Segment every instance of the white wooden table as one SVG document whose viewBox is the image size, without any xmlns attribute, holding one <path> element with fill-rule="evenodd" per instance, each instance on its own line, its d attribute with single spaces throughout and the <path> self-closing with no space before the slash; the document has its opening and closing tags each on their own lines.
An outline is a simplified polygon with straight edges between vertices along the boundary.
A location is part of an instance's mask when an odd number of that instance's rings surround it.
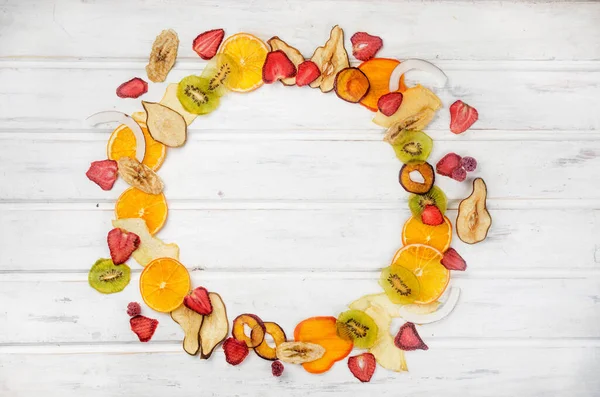
<svg viewBox="0 0 600 397">
<path fill-rule="evenodd" d="M 588 2 L 523 2 L 313 1 L 148 0 L 144 1 L 0 0 L 0 396 L 305 396 L 346 395 L 415 396 L 600 396 L 600 3 Z M 268 363 L 253 355 L 239 368 L 226 365 L 221 349 L 206 363 L 181 351 L 182 330 L 166 316 L 157 315 L 161 323 L 151 343 L 141 344 L 129 330 L 126 303 L 140 299 L 136 284 L 140 268 L 136 265 L 131 285 L 118 295 L 102 296 L 87 285 L 87 271 L 97 258 L 108 256 L 104 237 L 109 229 L 115 199 L 126 186 L 122 181 L 106 194 L 84 177 L 90 161 L 104 158 L 108 131 L 81 126 L 84 118 L 95 112 L 114 108 L 130 113 L 141 108 L 137 100 L 119 100 L 113 92 L 120 83 L 136 76 L 142 77 L 152 41 L 163 28 L 175 28 L 181 39 L 180 56 L 167 81 L 173 82 L 204 67 L 191 48 L 191 40 L 203 30 L 221 27 L 229 34 L 245 30 L 266 39 L 276 34 L 310 56 L 315 47 L 324 43 L 333 24 L 345 28 L 347 48 L 351 33 L 362 30 L 384 37 L 382 56 L 401 58 L 417 57 L 434 61 L 449 74 L 450 88 L 439 93 L 445 106 L 427 131 L 435 140 L 432 163 L 449 151 L 475 156 L 481 162 L 477 175 L 487 180 L 494 223 L 486 243 L 469 247 L 456 239 L 454 245 L 468 260 L 469 270 L 451 281 L 463 289 L 459 307 L 445 321 L 419 329 L 431 350 L 407 353 L 410 373 L 395 374 L 379 368 L 369 386 L 355 381 L 343 361 L 322 377 L 288 366 L 284 378 L 272 378 Z M 396 181 L 399 164 L 366 110 L 313 90 L 273 85 L 250 94 L 227 96 L 219 110 L 196 121 L 184 148 L 170 151 L 160 174 L 166 182 L 170 210 L 168 223 L 159 237 L 180 244 L 182 261 L 191 269 L 194 281 L 222 294 L 231 317 L 249 311 L 281 324 L 290 334 L 298 321 L 312 315 L 336 315 L 354 298 L 378 290 L 377 275 L 400 245 L 401 226 L 408 215 L 405 193 Z M 447 106 L 458 97 L 478 108 L 481 119 L 461 137 L 450 134 Z M 454 220 L 458 201 L 468 194 L 470 186 L 439 178 L 451 201 L 449 215 Z M 151 84 L 146 100 L 159 100 L 166 84 Z"/>
</svg>

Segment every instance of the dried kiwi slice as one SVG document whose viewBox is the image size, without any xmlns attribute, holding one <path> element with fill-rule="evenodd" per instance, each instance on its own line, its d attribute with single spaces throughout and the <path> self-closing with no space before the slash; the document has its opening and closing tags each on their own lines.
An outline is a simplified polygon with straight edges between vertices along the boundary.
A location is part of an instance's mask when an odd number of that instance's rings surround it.
<svg viewBox="0 0 600 397">
<path fill-rule="evenodd" d="M 115 265 L 111 259 L 99 259 L 92 267 L 88 276 L 88 280 L 91 287 L 104 294 L 109 294 L 122 291 L 130 282 L 130 268 L 125 264 Z"/>
<path fill-rule="evenodd" d="M 200 115 L 210 113 L 218 107 L 220 102 L 219 97 L 215 92 L 210 90 L 209 85 L 209 80 L 195 75 L 184 77 L 178 84 L 177 97 L 184 108 L 191 113 Z"/>
<path fill-rule="evenodd" d="M 428 135 L 421 131 L 402 131 L 398 137 L 393 140 L 392 145 L 397 157 L 404 163 L 406 164 L 413 161 L 427 161 L 433 147 L 433 140 Z"/>
<path fill-rule="evenodd" d="M 349 310 L 340 314 L 337 320 L 337 331 L 339 336 L 345 339 L 353 341 L 355 347 L 367 349 L 371 347 L 375 344 L 378 334 L 378 326 L 372 318 L 364 312 L 359 310 Z"/>
<path fill-rule="evenodd" d="M 434 205 L 444 214 L 447 208 L 447 198 L 444 192 L 437 186 L 433 186 L 429 192 L 422 194 L 411 194 L 408 201 L 410 209 L 414 217 L 421 220 L 421 214 L 427 205 Z"/>
<path fill-rule="evenodd" d="M 228 86 L 237 86 L 240 78 L 240 72 L 238 64 L 229 56 L 225 54 L 217 54 L 207 65 L 200 77 L 208 80 L 208 90 L 220 97 L 224 95 L 229 91 Z"/>
<path fill-rule="evenodd" d="M 409 270 L 400 266 L 390 266 L 382 270 L 380 280 L 380 284 L 388 297 L 393 303 L 400 304 L 410 304 L 420 297 L 420 284 L 416 276 Z"/>
</svg>

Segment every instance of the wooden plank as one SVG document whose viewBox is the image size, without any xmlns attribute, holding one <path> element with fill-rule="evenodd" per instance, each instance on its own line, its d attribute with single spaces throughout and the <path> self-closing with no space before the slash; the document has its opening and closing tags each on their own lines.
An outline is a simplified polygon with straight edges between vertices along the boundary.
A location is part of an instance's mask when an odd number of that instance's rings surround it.
<svg viewBox="0 0 600 397">
<path fill-rule="evenodd" d="M 600 70 L 570 71 L 559 69 L 544 69 L 545 62 L 530 62 L 524 70 L 491 63 L 485 68 L 471 68 L 472 63 L 458 64 L 447 71 L 450 81 L 448 88 L 436 91 L 445 105 L 428 129 L 448 131 L 449 119 L 448 106 L 459 98 L 477 108 L 481 117 L 473 128 L 495 130 L 600 130 L 600 116 L 589 108 L 600 95 Z M 76 63 L 69 63 L 66 69 L 41 68 L 13 67 L 0 69 L 0 128 L 68 129 L 82 131 L 84 118 L 99 111 L 116 109 L 130 113 L 141 109 L 140 100 L 125 100 L 117 98 L 114 91 L 120 83 L 144 72 L 142 62 L 135 68 L 104 68 L 100 65 L 91 69 L 79 69 Z M 191 127 L 195 130 L 262 130 L 279 131 L 317 129 L 382 130 L 371 122 L 373 113 L 362 107 L 342 101 L 333 93 L 324 96 L 319 90 L 277 85 L 263 87 L 247 95 L 230 95 L 224 98 L 218 111 L 199 118 Z M 199 72 L 201 65 L 180 69 L 173 69 L 167 81 L 174 82 L 187 75 Z M 142 99 L 159 101 L 167 84 L 151 84 L 149 92 Z M 422 72 L 410 72 L 411 82 L 431 83 L 431 78 Z"/>
<path fill-rule="evenodd" d="M 308 58 L 316 47 L 324 42 L 332 25 L 339 24 L 345 29 L 347 46 L 351 35 L 358 30 L 382 35 L 385 45 L 380 55 L 388 57 L 413 57 L 431 59 L 514 59 L 551 60 L 560 59 L 600 60 L 600 44 L 590 38 L 599 33 L 597 21 L 600 5 L 596 3 L 500 2 L 478 2 L 477 7 L 466 1 L 426 2 L 377 0 L 369 2 L 367 10 L 363 2 L 315 1 L 288 0 L 276 8 L 267 0 L 244 2 L 211 0 L 178 2 L 153 0 L 141 4 L 118 1 L 88 2 L 60 1 L 55 2 L 10 0 L 2 5 L 4 13 L 0 14 L 0 48 L 4 57 L 38 57 L 147 58 L 153 38 L 164 28 L 175 27 L 181 39 L 180 56 L 198 58 L 192 51 L 190 42 L 202 31 L 222 27 L 229 35 L 239 31 L 255 33 L 265 40 L 274 35 L 278 35 L 300 49 Z M 129 22 L 115 30 L 114 25 L 124 17 Z"/>
<path fill-rule="evenodd" d="M 410 212 L 401 204 L 398 209 L 366 209 L 348 208 L 253 210 L 233 209 L 223 210 L 213 209 L 197 210 L 171 209 L 166 227 L 158 235 L 167 242 L 177 242 L 181 250 L 181 261 L 191 268 L 199 266 L 210 271 L 243 269 L 298 271 L 374 271 L 385 265 L 399 246 L 402 227 Z M 452 244 L 469 262 L 469 275 L 486 274 L 491 271 L 514 272 L 515 278 L 524 272 L 539 271 L 541 276 L 562 272 L 593 271 L 600 261 L 600 248 L 596 237 L 600 235 L 600 210 L 523 209 L 519 210 L 492 210 L 494 222 L 487 240 L 479 246 L 468 246 L 454 236 Z M 111 227 L 112 209 L 96 209 L 94 203 L 84 207 L 44 205 L 40 207 L 23 206 L 16 210 L 0 206 L 0 271 L 87 271 L 93 259 L 107 255 L 105 236 Z M 456 210 L 451 210 L 447 214 L 453 222 L 456 217 Z M 48 225 L 61 225 L 59 231 Z"/>
<path fill-rule="evenodd" d="M 461 300 L 452 315 L 442 322 L 422 326 L 419 332 L 425 339 L 432 338 L 564 338 L 571 337 L 584 338 L 600 336 L 600 300 L 598 296 L 600 277 L 577 279 L 545 279 L 541 276 L 533 279 L 508 278 L 504 279 L 482 279 L 454 278 L 451 285 L 462 288 Z M 101 295 L 87 284 L 87 274 L 57 275 L 47 273 L 23 277 L 3 276 L 0 282 L 0 295 L 5 312 L 0 314 L 0 343 L 66 343 L 133 342 L 137 337 L 129 330 L 128 317 L 125 312 L 128 302 L 140 300 L 138 285 L 139 273 L 132 275 L 131 283 L 123 292 L 113 295 Z M 346 305 L 365 294 L 382 292 L 377 282 L 378 273 L 362 274 L 346 273 L 290 273 L 272 272 L 265 273 L 231 272 L 219 273 L 192 271 L 193 285 L 203 285 L 210 290 L 219 292 L 227 305 L 230 320 L 245 312 L 255 313 L 266 321 L 275 321 L 291 334 L 296 324 L 305 318 L 317 315 L 337 315 L 346 309 Z M 143 314 L 160 319 L 160 325 L 154 337 L 156 341 L 180 342 L 183 335 L 179 326 L 166 315 L 156 313 L 144 306 Z M 398 323 L 391 330 L 397 330 Z"/>
</svg>

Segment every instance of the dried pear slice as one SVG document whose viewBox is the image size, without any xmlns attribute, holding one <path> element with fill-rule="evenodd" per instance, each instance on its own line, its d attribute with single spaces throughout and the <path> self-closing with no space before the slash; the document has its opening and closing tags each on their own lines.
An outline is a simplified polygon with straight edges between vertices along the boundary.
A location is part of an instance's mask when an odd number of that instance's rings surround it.
<svg viewBox="0 0 600 397">
<path fill-rule="evenodd" d="M 126 156 L 122 156 L 118 161 L 118 173 L 129 185 L 149 194 L 159 194 L 164 190 L 164 185 L 161 179 L 152 169 L 136 160 Z"/>
<path fill-rule="evenodd" d="M 272 51 L 280 50 L 283 51 L 296 68 L 304 61 L 304 56 L 295 48 L 289 45 L 278 37 L 274 36 L 266 42 L 270 45 Z M 283 84 L 288 86 L 292 86 L 296 84 L 296 76 L 293 77 L 285 78 L 281 80 Z"/>
<path fill-rule="evenodd" d="M 486 207 L 487 189 L 484 179 L 476 178 L 473 182 L 473 193 L 468 197 L 460 202 L 456 224 L 456 231 L 459 238 L 464 242 L 470 244 L 474 244 L 482 241 L 486 238 L 492 223 L 492 219 Z"/>
<path fill-rule="evenodd" d="M 152 236 L 149 232 L 146 222 L 140 218 L 125 218 L 112 221 L 113 227 L 122 229 L 128 232 L 138 235 L 140 239 L 140 245 L 131 255 L 141 266 L 145 266 L 153 260 L 159 258 L 167 257 L 179 260 L 179 247 L 174 243 L 166 244 L 161 240 Z"/>
<path fill-rule="evenodd" d="M 147 115 L 146 123 L 150 134 L 155 140 L 164 144 L 170 147 L 180 147 L 185 143 L 187 136 L 187 125 L 182 115 L 168 107 L 158 103 L 141 101 Z"/>
<path fill-rule="evenodd" d="M 177 96 L 178 87 L 178 83 L 172 83 L 167 86 L 165 93 L 159 103 L 177 112 L 183 117 L 185 121 L 188 126 L 197 118 L 197 115 L 189 112 L 185 109 L 179 100 Z M 144 116 L 144 120 L 146 120 L 146 116 Z"/>
<path fill-rule="evenodd" d="M 212 354 L 214 350 L 219 344 L 225 340 L 229 332 L 229 325 L 226 308 L 225 304 L 219 294 L 210 292 L 209 297 L 213 310 L 210 315 L 204 316 L 204 321 L 200 329 L 201 357 L 203 359 L 208 359 Z"/>
<path fill-rule="evenodd" d="M 432 121 L 436 111 L 442 107 L 442 102 L 432 91 L 420 85 L 408 89 L 403 92 L 403 100 L 401 105 L 396 112 L 389 117 L 380 112 L 377 113 L 373 119 L 374 123 L 383 127 L 388 128 L 398 124 L 405 130 L 422 130 Z"/>
<path fill-rule="evenodd" d="M 329 40 L 325 43 L 325 45 L 316 49 L 311 59 L 319 68 L 322 74 L 309 85 L 313 88 L 320 87 L 321 91 L 325 93 L 333 90 L 337 73 L 349 66 L 349 61 L 347 53 L 344 46 L 344 37 L 343 30 L 337 25 L 332 28 Z"/>
<path fill-rule="evenodd" d="M 149 79 L 154 82 L 163 82 L 174 64 L 177 56 L 179 40 L 176 32 L 170 29 L 168 30 L 163 30 L 156 38 L 153 44 L 151 53 L 149 59 L 149 63 L 146 67 L 146 71 Z"/>
<path fill-rule="evenodd" d="M 184 332 L 183 347 L 184 351 L 191 355 L 196 355 L 200 349 L 200 340 L 199 333 L 204 320 L 204 316 L 195 312 L 195 311 L 188 309 L 185 305 L 181 305 L 170 313 L 172 319 L 181 326 Z"/>
<path fill-rule="evenodd" d="M 318 344 L 306 342 L 283 342 L 278 345 L 276 349 L 277 358 L 284 362 L 292 364 L 301 364 L 315 361 L 323 357 L 326 351 L 325 348 Z"/>
</svg>

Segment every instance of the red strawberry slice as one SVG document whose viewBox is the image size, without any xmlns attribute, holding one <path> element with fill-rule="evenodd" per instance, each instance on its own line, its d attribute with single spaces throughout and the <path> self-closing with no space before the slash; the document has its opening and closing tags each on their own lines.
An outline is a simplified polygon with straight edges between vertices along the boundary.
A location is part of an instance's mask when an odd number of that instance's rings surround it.
<svg viewBox="0 0 600 397">
<path fill-rule="evenodd" d="M 138 235 L 115 228 L 110 231 L 107 236 L 107 241 L 111 257 L 115 265 L 119 265 L 127 261 L 131 255 L 140 245 L 140 239 Z"/>
<path fill-rule="evenodd" d="M 369 382 L 376 368 L 376 360 L 373 354 L 369 353 L 365 353 L 355 356 L 349 357 L 348 362 L 348 366 L 350 370 L 355 377 L 362 382 Z"/>
<path fill-rule="evenodd" d="M 446 176 L 451 177 L 454 170 L 461 167 L 461 156 L 454 153 L 449 153 L 443 157 L 436 165 L 436 170 L 438 174 Z"/>
<path fill-rule="evenodd" d="M 402 350 L 409 351 L 413 351 L 419 349 L 428 350 L 428 347 L 419 336 L 415 326 L 413 323 L 408 322 L 402 325 L 398 333 L 395 338 L 394 342 L 396 346 Z"/>
<path fill-rule="evenodd" d="M 212 313 L 213 309 L 209 296 L 208 291 L 203 287 L 198 287 L 185 297 L 183 302 L 186 307 L 202 315 L 208 315 Z"/>
<path fill-rule="evenodd" d="M 298 65 L 298 68 L 296 78 L 296 82 L 297 86 L 305 86 L 311 83 L 315 80 L 321 75 L 321 71 L 320 71 L 318 66 L 312 61 L 308 60 L 309 61 L 305 61 Z"/>
<path fill-rule="evenodd" d="M 353 55 L 357 59 L 362 61 L 366 61 L 374 57 L 378 51 L 382 48 L 383 42 L 381 38 L 377 36 L 373 36 L 365 32 L 357 32 L 352 36 L 350 40 L 352 44 Z"/>
<path fill-rule="evenodd" d="M 140 78 L 136 77 L 122 84 L 117 88 L 116 93 L 118 97 L 123 98 L 137 98 L 144 94 L 148 91 L 148 83 Z"/>
<path fill-rule="evenodd" d="M 149 318 L 141 315 L 134 316 L 130 320 L 130 325 L 132 330 L 138 337 L 141 342 L 146 342 L 150 341 L 153 335 L 159 324 L 158 320 Z"/>
<path fill-rule="evenodd" d="M 401 104 L 403 100 L 403 94 L 399 92 L 391 92 L 380 97 L 377 103 L 378 109 L 381 113 L 388 117 L 393 115 L 397 111 Z"/>
<path fill-rule="evenodd" d="M 458 134 L 465 132 L 468 129 L 478 120 L 478 113 L 476 109 L 466 104 L 459 100 L 458 100 L 450 106 L 450 114 L 451 118 L 450 129 L 453 133 Z"/>
<path fill-rule="evenodd" d="M 100 161 L 95 161 L 91 163 L 90 167 L 86 173 L 86 177 L 98 185 L 104 190 L 111 190 L 117 178 L 118 165 L 116 161 L 112 160 L 104 160 Z"/>
<path fill-rule="evenodd" d="M 268 53 L 263 68 L 262 74 L 264 83 L 270 84 L 282 79 L 296 76 L 296 67 L 282 50 L 277 50 Z"/>
<path fill-rule="evenodd" d="M 195 38 L 193 42 L 193 49 L 202 59 L 206 60 L 210 60 L 215 56 L 222 41 L 225 33 L 223 29 L 215 29 L 202 33 Z"/>
<path fill-rule="evenodd" d="M 427 225 L 434 226 L 441 225 L 444 221 L 444 217 L 438 207 L 434 205 L 427 205 L 424 209 L 421 214 L 421 219 L 422 223 Z"/>
<path fill-rule="evenodd" d="M 449 270 L 463 271 L 466 270 L 467 265 L 466 262 L 454 248 L 448 248 L 446 252 L 445 252 L 441 261 L 441 264 Z"/>
<path fill-rule="evenodd" d="M 249 350 L 245 342 L 243 341 L 239 341 L 231 337 L 224 341 L 223 346 L 227 363 L 233 365 L 237 365 L 244 361 L 244 360 L 248 354 Z"/>
</svg>

